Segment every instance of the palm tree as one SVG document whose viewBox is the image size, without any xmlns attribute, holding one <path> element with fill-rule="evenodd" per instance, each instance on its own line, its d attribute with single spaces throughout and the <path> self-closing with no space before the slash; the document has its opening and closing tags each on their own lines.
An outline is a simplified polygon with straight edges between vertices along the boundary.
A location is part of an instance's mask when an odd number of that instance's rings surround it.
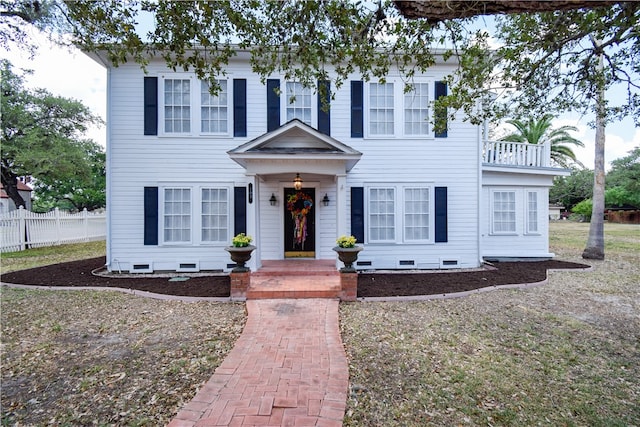
<svg viewBox="0 0 640 427">
<path fill-rule="evenodd" d="M 507 123 L 513 125 L 518 131 L 505 136 L 500 140 L 512 142 L 524 142 L 532 144 L 542 144 L 548 142 L 550 143 L 550 153 L 552 162 L 557 165 L 568 169 L 573 163 L 583 167 L 582 163 L 578 161 L 572 148 L 566 144 L 572 144 L 580 147 L 584 147 L 583 143 L 569 134 L 570 131 L 577 131 L 577 128 L 573 126 L 562 126 L 556 129 L 551 129 L 551 122 L 554 117 L 550 114 L 546 114 L 539 120 L 530 117 L 526 122 L 519 120 L 507 120 Z"/>
</svg>

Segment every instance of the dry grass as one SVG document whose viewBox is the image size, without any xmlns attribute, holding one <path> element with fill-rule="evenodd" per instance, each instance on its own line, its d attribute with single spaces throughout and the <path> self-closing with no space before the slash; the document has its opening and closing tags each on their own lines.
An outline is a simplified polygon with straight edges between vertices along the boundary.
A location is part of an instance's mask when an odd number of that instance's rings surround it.
<svg viewBox="0 0 640 427">
<path fill-rule="evenodd" d="M 341 327 L 350 362 L 351 389 L 345 426 L 543 425 L 640 426 L 640 226 L 606 224 L 607 260 L 593 263 L 593 272 L 551 272 L 548 285 L 527 290 L 502 290 L 454 300 L 408 303 L 341 304 Z M 588 224 L 558 222 L 551 225 L 551 248 L 563 260 L 582 262 L 580 255 L 586 241 Z"/>
<path fill-rule="evenodd" d="M 420 303 L 357 303 L 341 305 L 342 334 L 350 359 L 351 389 L 345 426 L 542 425 L 639 426 L 640 422 L 640 242 L 640 227 L 608 224 L 607 229 L 607 261 L 593 263 L 593 272 L 551 272 L 548 285 L 528 290 L 496 291 L 461 299 Z M 245 321 L 244 304 L 162 302 L 108 292 L 58 292 L 3 289 L 1 302 L 2 342 L 2 425 L 164 425 L 213 372 L 239 336 Z M 31 251 L 3 259 L 3 268 L 22 268 L 100 255 L 100 247 L 88 246 L 84 257 L 82 246 Z M 561 259 L 579 262 L 589 224 L 552 223 L 551 246 Z"/>
</svg>

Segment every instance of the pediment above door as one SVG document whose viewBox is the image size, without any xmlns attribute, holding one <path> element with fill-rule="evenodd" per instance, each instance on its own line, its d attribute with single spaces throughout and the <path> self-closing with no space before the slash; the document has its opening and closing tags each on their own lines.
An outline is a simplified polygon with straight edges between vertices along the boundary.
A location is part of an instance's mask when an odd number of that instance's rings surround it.
<svg viewBox="0 0 640 427">
<path fill-rule="evenodd" d="M 227 152 L 230 158 L 252 173 L 270 173 L 299 171 L 336 174 L 349 172 L 360 159 L 363 154 L 331 137 L 322 133 L 298 120 L 294 119 L 275 130 L 264 134 Z"/>
</svg>

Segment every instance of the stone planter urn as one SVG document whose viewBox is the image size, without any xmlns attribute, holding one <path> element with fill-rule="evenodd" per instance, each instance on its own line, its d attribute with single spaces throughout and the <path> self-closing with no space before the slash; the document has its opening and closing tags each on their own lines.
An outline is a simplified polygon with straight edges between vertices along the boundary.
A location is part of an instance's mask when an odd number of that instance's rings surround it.
<svg viewBox="0 0 640 427">
<path fill-rule="evenodd" d="M 253 251 L 257 247 L 251 245 L 241 247 L 231 246 L 225 247 L 225 250 L 229 252 L 232 261 L 236 263 L 236 267 L 231 271 L 236 272 L 246 272 L 250 269 L 245 265 L 250 259 Z"/>
<path fill-rule="evenodd" d="M 344 267 L 339 270 L 342 272 L 354 272 L 356 271 L 353 265 L 357 260 L 359 252 L 365 249 L 361 246 L 356 246 L 348 248 L 345 248 L 338 246 L 332 248 L 338 255 L 339 260 L 344 263 Z"/>
</svg>

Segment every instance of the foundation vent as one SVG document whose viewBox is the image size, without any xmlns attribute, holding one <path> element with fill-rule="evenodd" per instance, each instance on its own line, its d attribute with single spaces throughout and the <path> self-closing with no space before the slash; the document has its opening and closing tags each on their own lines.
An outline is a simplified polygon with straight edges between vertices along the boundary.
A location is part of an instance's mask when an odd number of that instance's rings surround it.
<svg viewBox="0 0 640 427">
<path fill-rule="evenodd" d="M 149 273 L 153 272 L 152 264 L 150 263 L 132 263 L 131 265 L 130 272 L 133 273 Z"/>
<path fill-rule="evenodd" d="M 185 263 L 180 263 L 178 269 L 177 267 L 176 271 L 181 272 L 197 272 L 200 270 L 199 267 L 199 263 L 197 262 L 183 262 Z"/>
</svg>

